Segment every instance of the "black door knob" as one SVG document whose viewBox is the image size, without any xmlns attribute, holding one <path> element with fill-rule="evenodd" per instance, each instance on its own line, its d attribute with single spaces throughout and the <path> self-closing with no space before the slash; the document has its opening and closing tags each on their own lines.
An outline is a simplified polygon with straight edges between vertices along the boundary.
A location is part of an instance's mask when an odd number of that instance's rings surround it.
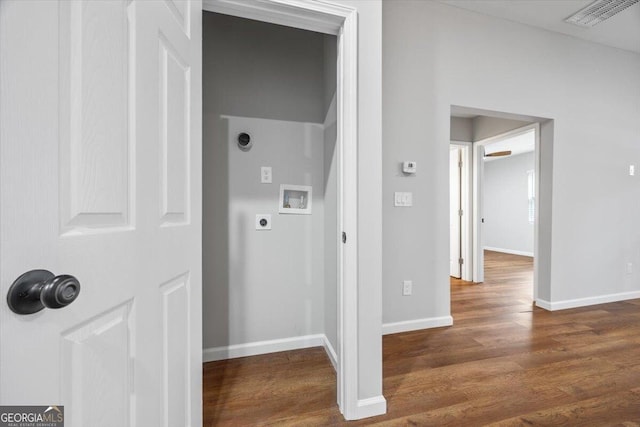
<svg viewBox="0 0 640 427">
<path fill-rule="evenodd" d="M 18 314 L 33 314 L 45 308 L 45 307 L 55 309 L 64 307 L 68 305 L 76 299 L 80 291 L 80 283 L 74 276 L 68 275 L 62 275 L 56 276 L 48 270 L 32 270 L 22 275 L 16 279 L 10 288 L 7 297 L 7 302 L 11 310 Z"/>
</svg>

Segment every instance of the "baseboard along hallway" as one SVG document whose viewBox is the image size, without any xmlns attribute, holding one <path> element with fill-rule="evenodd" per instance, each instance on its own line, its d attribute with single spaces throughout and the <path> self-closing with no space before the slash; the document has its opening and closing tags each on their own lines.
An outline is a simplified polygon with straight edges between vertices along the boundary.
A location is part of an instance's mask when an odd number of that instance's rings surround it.
<svg viewBox="0 0 640 427">
<path fill-rule="evenodd" d="M 331 425 L 409 425 L 432 426 L 527 425 L 600 426 L 616 424 L 637 425 L 640 421 L 640 299 L 552 312 L 535 307 L 532 300 L 532 258 L 486 251 L 485 256 L 485 282 L 478 285 L 451 279 L 451 294 L 453 326 L 383 336 L 384 370 L 384 395 L 387 399 L 388 413 L 384 416 L 345 423 L 337 407 L 335 392 L 335 371 L 322 347 L 207 363 L 204 367 L 204 426 L 265 424 L 322 426 Z"/>
</svg>

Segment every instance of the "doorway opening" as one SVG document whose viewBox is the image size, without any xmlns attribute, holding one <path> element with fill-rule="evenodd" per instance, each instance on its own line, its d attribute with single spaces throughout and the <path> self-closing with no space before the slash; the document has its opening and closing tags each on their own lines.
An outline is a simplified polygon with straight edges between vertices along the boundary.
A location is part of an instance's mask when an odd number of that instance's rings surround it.
<svg viewBox="0 0 640 427">
<path fill-rule="evenodd" d="M 217 362 L 209 376 L 205 367 L 205 380 L 214 383 L 205 402 L 205 421 L 222 421 L 228 412 L 229 393 L 250 382 L 241 363 L 230 363 L 229 359 L 265 355 L 262 372 L 294 370 L 296 358 L 319 358 L 324 360 L 322 379 L 314 392 L 339 401 L 340 394 L 335 370 L 340 374 L 339 309 L 342 251 L 338 237 L 343 225 L 340 168 L 344 159 L 341 155 L 339 109 L 340 102 L 338 38 L 334 35 L 212 12 L 203 13 L 203 362 Z M 277 357 L 276 352 L 306 349 L 316 347 L 321 351 L 299 352 Z"/>
<path fill-rule="evenodd" d="M 450 175 L 450 214 L 452 227 L 451 238 L 450 273 L 453 293 L 457 288 L 453 285 L 516 283 L 523 287 L 518 296 L 543 307 L 545 297 L 550 291 L 549 287 L 551 178 L 553 131 L 553 120 L 543 118 L 453 106 L 451 110 Z M 461 254 L 460 270 L 451 262 L 457 252 Z M 465 148 L 471 151 L 469 158 L 461 159 Z M 456 164 L 454 160 L 456 150 L 461 162 Z M 471 209 L 461 208 L 465 201 Z M 457 315 L 452 304 L 452 316 Z M 460 220 L 454 223 L 457 212 Z M 468 178 L 461 178 L 466 171 Z M 458 193 L 460 202 L 456 203 Z"/>
<path fill-rule="evenodd" d="M 533 302 L 534 238 L 535 210 L 535 155 L 537 124 L 532 124 L 477 142 L 479 151 L 484 152 L 477 160 L 483 163 L 476 176 L 478 195 L 476 199 L 480 228 L 478 254 L 481 258 L 478 263 L 478 268 L 482 268 L 482 282 L 495 284 L 502 283 L 512 286 L 509 290 L 513 298 L 522 301 L 525 307 Z"/>
</svg>

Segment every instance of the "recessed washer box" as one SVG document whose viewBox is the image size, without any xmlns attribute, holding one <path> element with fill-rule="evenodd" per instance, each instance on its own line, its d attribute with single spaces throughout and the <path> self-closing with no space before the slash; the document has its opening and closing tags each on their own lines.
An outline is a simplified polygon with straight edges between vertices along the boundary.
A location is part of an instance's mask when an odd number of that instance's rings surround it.
<svg viewBox="0 0 640 427">
<path fill-rule="evenodd" d="M 312 213 L 312 186 L 302 185 L 297 185 L 283 184 L 280 186 L 279 209 L 279 214 L 306 214 L 308 215 Z"/>
<path fill-rule="evenodd" d="M 271 218 L 271 214 L 256 214 L 256 218 L 255 223 L 256 230 L 271 230 L 272 228 Z"/>
</svg>

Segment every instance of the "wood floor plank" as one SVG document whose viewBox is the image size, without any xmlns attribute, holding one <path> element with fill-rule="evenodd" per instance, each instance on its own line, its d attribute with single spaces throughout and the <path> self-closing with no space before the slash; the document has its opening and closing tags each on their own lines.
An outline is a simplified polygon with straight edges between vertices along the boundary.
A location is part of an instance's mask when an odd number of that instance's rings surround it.
<svg viewBox="0 0 640 427">
<path fill-rule="evenodd" d="M 204 426 L 332 426 L 336 425 L 363 426 L 530 426 L 640 426 L 640 299 L 554 312 L 548 312 L 532 305 L 532 258 L 485 251 L 485 282 L 480 285 L 451 279 L 451 309 L 455 326 L 383 336 L 384 392 L 389 412 L 383 416 L 345 423 L 336 405 L 335 373 L 323 349 L 316 348 L 208 363 L 204 365 Z"/>
</svg>

